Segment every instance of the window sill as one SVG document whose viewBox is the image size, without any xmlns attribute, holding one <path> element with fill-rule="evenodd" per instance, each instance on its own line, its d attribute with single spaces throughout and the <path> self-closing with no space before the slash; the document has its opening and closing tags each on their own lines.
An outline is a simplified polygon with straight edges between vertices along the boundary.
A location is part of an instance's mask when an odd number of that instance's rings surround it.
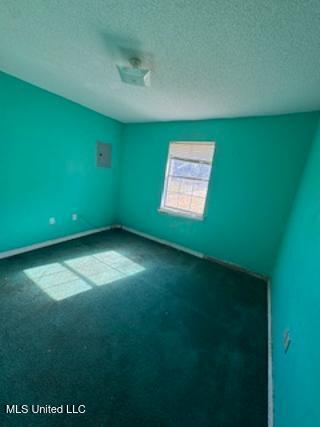
<svg viewBox="0 0 320 427">
<path fill-rule="evenodd" d="M 202 221 L 204 220 L 204 216 L 202 215 L 198 215 L 190 213 L 180 211 L 172 209 L 166 208 L 159 208 L 158 211 L 160 213 L 175 216 L 184 218 L 198 221 Z"/>
</svg>

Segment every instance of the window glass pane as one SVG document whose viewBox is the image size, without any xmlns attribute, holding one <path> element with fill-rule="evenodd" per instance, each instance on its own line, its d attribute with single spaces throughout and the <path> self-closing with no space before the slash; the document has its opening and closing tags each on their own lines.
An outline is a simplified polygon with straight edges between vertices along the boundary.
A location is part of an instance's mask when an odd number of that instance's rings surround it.
<svg viewBox="0 0 320 427">
<path fill-rule="evenodd" d="M 214 152 L 214 143 L 200 142 L 198 143 L 178 142 L 170 144 L 169 153 L 167 164 L 167 172 L 161 206 L 176 211 L 180 211 L 186 214 L 197 215 L 201 216 L 204 212 L 211 170 L 211 165 Z"/>
<path fill-rule="evenodd" d="M 198 214 L 202 214 L 204 210 L 205 204 L 205 198 L 199 197 L 192 197 L 191 206 L 192 213 L 193 212 Z"/>
<path fill-rule="evenodd" d="M 207 193 L 208 183 L 204 181 L 197 181 L 194 183 L 193 194 L 193 195 L 198 196 L 205 198 Z"/>
<path fill-rule="evenodd" d="M 172 177 L 168 177 L 167 190 L 167 192 L 174 193 L 176 193 L 180 191 L 180 188 L 181 178 Z"/>
<path fill-rule="evenodd" d="M 177 176 L 195 178 L 208 180 L 210 173 L 211 165 L 185 161 L 186 160 L 171 159 L 170 168 L 169 174 L 173 176 Z"/>
<path fill-rule="evenodd" d="M 188 195 L 192 195 L 193 189 L 194 181 L 189 179 L 182 178 L 180 179 L 181 183 L 179 192 Z"/>
<path fill-rule="evenodd" d="M 167 192 L 166 196 L 165 205 L 166 207 L 173 208 L 178 208 L 178 200 L 179 194 L 177 193 L 171 193 Z"/>
<path fill-rule="evenodd" d="M 206 164 L 201 164 L 200 167 L 200 177 L 203 179 L 209 180 L 210 176 L 211 168 L 211 163 L 210 165 Z"/>
<path fill-rule="evenodd" d="M 192 195 L 179 194 L 178 199 L 178 208 L 182 209 L 183 210 L 190 210 L 192 198 Z"/>
</svg>

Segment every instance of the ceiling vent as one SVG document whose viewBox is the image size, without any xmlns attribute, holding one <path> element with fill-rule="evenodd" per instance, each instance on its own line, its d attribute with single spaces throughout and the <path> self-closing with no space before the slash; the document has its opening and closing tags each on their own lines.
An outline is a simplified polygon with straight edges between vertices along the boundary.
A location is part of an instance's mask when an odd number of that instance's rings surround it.
<svg viewBox="0 0 320 427">
<path fill-rule="evenodd" d="M 121 66 L 117 65 L 120 77 L 123 83 L 137 86 L 144 87 L 150 86 L 151 82 L 150 78 L 151 76 L 151 71 L 148 69 L 139 68 L 141 67 L 141 60 L 138 58 L 130 58 L 129 62 L 131 66 Z"/>
</svg>

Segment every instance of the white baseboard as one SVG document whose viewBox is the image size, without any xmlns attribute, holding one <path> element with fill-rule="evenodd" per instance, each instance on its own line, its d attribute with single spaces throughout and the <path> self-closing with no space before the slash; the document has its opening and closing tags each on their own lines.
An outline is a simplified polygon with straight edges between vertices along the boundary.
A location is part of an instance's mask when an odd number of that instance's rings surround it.
<svg viewBox="0 0 320 427">
<path fill-rule="evenodd" d="M 121 224 L 113 224 L 113 226 L 112 224 L 110 228 L 113 229 L 121 229 L 122 228 Z"/>
<path fill-rule="evenodd" d="M 267 287 L 267 308 L 268 330 L 268 427 L 274 427 L 274 405 L 273 384 L 272 349 L 272 323 L 271 300 L 271 283 L 269 279 Z"/>
<path fill-rule="evenodd" d="M 190 249 L 186 247 L 175 244 L 163 239 L 157 238 L 153 236 L 136 230 L 125 226 L 120 226 L 119 228 L 132 233 L 156 242 L 164 245 L 169 246 L 175 249 L 182 251 L 200 258 L 204 258 L 204 254 L 201 253 Z"/>
<path fill-rule="evenodd" d="M 214 257 L 208 256 L 202 253 L 188 248 L 181 245 L 178 245 L 166 240 L 158 238 L 143 232 L 141 232 L 135 229 L 121 225 L 115 225 L 114 228 L 119 228 L 132 233 L 167 246 L 169 246 L 176 249 L 198 257 L 203 258 L 208 260 L 225 266 L 231 269 L 244 272 L 251 275 L 263 280 L 267 280 L 266 276 L 253 272 L 238 265 L 237 264 L 222 260 Z"/>
<path fill-rule="evenodd" d="M 17 255 L 34 250 L 64 242 L 82 237 L 111 229 L 112 228 L 116 228 L 119 226 L 111 226 L 103 227 L 89 230 L 70 235 L 65 236 L 60 238 L 53 239 L 23 247 L 7 251 L 0 252 L 0 259 L 2 259 Z"/>
<path fill-rule="evenodd" d="M 210 256 L 204 256 L 204 258 L 212 262 L 214 262 L 222 265 L 230 269 L 246 273 L 259 279 L 267 281 L 266 280 L 268 279 L 267 276 L 262 275 L 252 271 L 237 264 L 232 262 L 221 260 L 221 259 Z"/>
</svg>

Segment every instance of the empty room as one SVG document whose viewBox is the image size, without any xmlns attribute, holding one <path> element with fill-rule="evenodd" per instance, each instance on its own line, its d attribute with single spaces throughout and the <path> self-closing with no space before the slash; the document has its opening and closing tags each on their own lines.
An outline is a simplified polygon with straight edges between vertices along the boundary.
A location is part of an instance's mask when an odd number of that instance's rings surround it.
<svg viewBox="0 0 320 427">
<path fill-rule="evenodd" d="M 320 347 L 319 343 L 320 303 L 320 0 L 219 1 L 215 0 L 0 0 L 0 426 L 190 427 L 320 427 Z"/>
</svg>

